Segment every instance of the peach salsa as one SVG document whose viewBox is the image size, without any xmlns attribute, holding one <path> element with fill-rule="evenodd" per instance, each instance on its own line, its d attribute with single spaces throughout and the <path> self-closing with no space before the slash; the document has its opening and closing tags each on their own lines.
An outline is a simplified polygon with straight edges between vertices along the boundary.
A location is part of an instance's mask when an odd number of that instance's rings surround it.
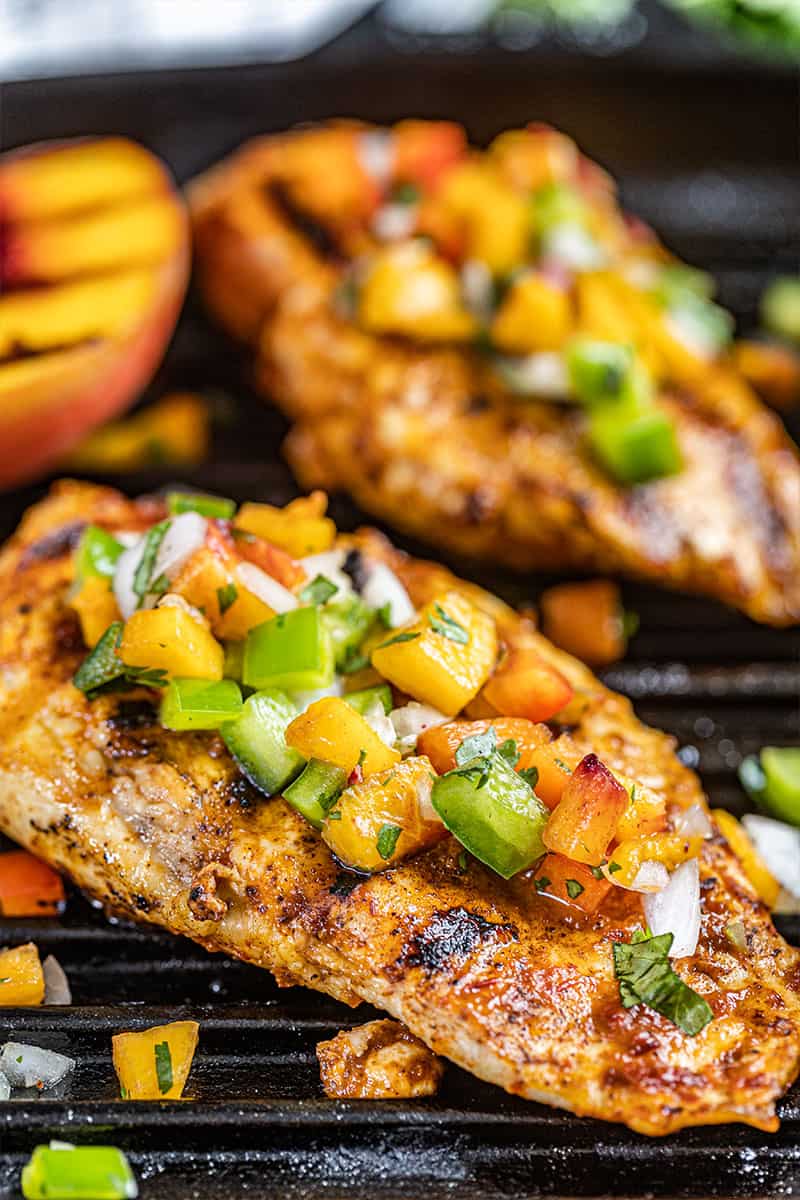
<svg viewBox="0 0 800 1200">
<path fill-rule="evenodd" d="M 527 870 L 537 891 L 589 915 L 598 910 L 613 887 L 642 892 L 650 928 L 657 933 L 665 920 L 681 954 L 693 954 L 699 927 L 698 851 L 711 823 L 697 805 L 669 829 L 664 798 L 577 749 L 568 731 L 574 690 L 555 667 L 523 640 L 503 645 L 493 616 L 471 598 L 468 586 L 454 584 L 416 611 L 402 582 L 389 566 L 338 537 L 322 492 L 292 501 L 285 509 L 178 491 L 167 496 L 167 515 L 142 533 L 114 535 L 93 524 L 85 529 L 76 551 L 72 598 L 89 651 L 73 682 L 90 699 L 111 691 L 144 687 L 161 690 L 160 721 L 174 731 L 217 731 L 244 775 L 267 797 L 280 796 L 314 827 L 342 865 L 363 874 L 384 870 L 452 833 L 466 851 L 505 879 Z"/>
</svg>

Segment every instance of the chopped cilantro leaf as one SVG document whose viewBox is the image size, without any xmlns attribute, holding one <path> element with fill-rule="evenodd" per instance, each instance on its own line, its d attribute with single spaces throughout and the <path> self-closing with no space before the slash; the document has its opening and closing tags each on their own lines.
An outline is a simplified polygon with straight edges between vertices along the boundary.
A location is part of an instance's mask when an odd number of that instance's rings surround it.
<svg viewBox="0 0 800 1200">
<path fill-rule="evenodd" d="M 624 1008 L 630 1008 L 642 1003 L 663 1015 L 690 1036 L 696 1036 L 713 1018 L 713 1013 L 706 1000 L 685 983 L 675 972 L 669 962 L 669 953 L 673 940 L 673 933 L 666 933 L 654 937 L 636 930 L 630 943 L 616 942 L 613 947 L 614 968 L 619 984 L 620 1001 Z"/>
<path fill-rule="evenodd" d="M 516 741 L 513 739 L 506 739 L 498 748 L 498 754 L 508 762 L 510 766 L 515 767 L 520 759 L 520 754 L 518 750 Z"/>
<path fill-rule="evenodd" d="M 73 678 L 74 686 L 85 693 L 90 700 L 101 694 L 137 686 L 152 687 L 164 687 L 167 683 L 165 670 L 143 667 L 133 667 L 125 664 L 116 652 L 121 640 L 124 627 L 122 620 L 111 624 L 78 669 Z"/>
<path fill-rule="evenodd" d="M 164 1041 L 156 1044 L 154 1048 L 156 1073 L 159 1090 L 162 1095 L 170 1091 L 173 1085 L 173 1073 L 171 1053 L 168 1042 Z"/>
<path fill-rule="evenodd" d="M 218 588 L 216 593 L 220 612 L 222 616 L 235 602 L 238 597 L 238 590 L 232 581 Z"/>
<path fill-rule="evenodd" d="M 133 590 L 141 605 L 145 597 L 151 589 L 155 564 L 159 548 L 172 521 L 166 519 L 151 527 L 145 535 L 142 554 L 134 575 L 133 584 Z"/>
<path fill-rule="evenodd" d="M 420 632 L 401 632 L 389 639 L 379 645 L 376 649 L 382 649 L 395 644 L 405 643 L 420 637 Z"/>
<path fill-rule="evenodd" d="M 579 881 L 572 879 L 567 879 L 565 882 L 565 889 L 570 899 L 575 899 L 583 893 L 585 889 Z"/>
<path fill-rule="evenodd" d="M 622 869 L 620 864 L 612 860 L 608 865 L 608 873 L 613 874 L 620 871 Z"/>
<path fill-rule="evenodd" d="M 339 590 L 337 585 L 322 574 L 318 574 L 312 581 L 303 588 L 299 594 L 300 599 L 305 603 L 316 605 L 323 605 Z"/>
<path fill-rule="evenodd" d="M 402 830 L 399 826 L 391 824 L 383 824 L 380 829 L 376 841 L 376 848 L 380 856 L 384 861 L 388 861 L 392 857 Z"/>
<path fill-rule="evenodd" d="M 534 879 L 534 885 L 539 892 L 545 891 L 551 885 L 551 880 L 545 876 L 543 876 L 537 879 Z"/>
<path fill-rule="evenodd" d="M 370 660 L 365 654 L 357 650 L 349 650 L 342 665 L 339 669 L 341 673 L 346 675 L 353 674 L 364 669 L 369 666 Z"/>
<path fill-rule="evenodd" d="M 455 761 L 457 766 L 463 766 L 476 757 L 484 757 L 492 754 L 496 748 L 496 731 L 491 725 L 486 731 L 469 736 L 462 741 L 455 752 Z"/>
<path fill-rule="evenodd" d="M 533 766 L 534 767 L 524 768 L 518 772 L 519 776 L 528 784 L 531 790 L 535 790 L 539 780 L 539 772 L 537 767 Z"/>
<path fill-rule="evenodd" d="M 388 629 L 391 628 L 391 602 L 387 602 L 376 610 L 378 618 L 384 627 Z"/>
<path fill-rule="evenodd" d="M 464 645 L 469 644 L 470 636 L 467 630 L 457 621 L 446 613 L 442 606 L 436 603 L 434 609 L 436 616 L 429 615 L 428 620 L 430 627 L 437 633 L 454 642 Z"/>
</svg>

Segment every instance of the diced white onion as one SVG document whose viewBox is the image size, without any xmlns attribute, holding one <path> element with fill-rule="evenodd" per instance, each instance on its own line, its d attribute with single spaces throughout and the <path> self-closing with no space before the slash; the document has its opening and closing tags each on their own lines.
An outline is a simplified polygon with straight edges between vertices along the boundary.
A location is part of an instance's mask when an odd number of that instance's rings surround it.
<svg viewBox="0 0 800 1200">
<path fill-rule="evenodd" d="M 684 837 L 700 836 L 707 839 L 713 835 L 713 828 L 710 817 L 704 806 L 696 803 L 678 813 L 674 822 L 675 832 Z"/>
<path fill-rule="evenodd" d="M 648 926 L 656 936 L 669 932 L 673 933 L 673 942 L 669 953 L 671 957 L 684 957 L 694 954 L 699 936 L 701 915 L 699 870 L 697 859 L 692 859 L 680 865 L 672 874 L 666 886 L 659 892 L 645 896 L 643 900 L 644 911 Z"/>
<path fill-rule="evenodd" d="M 71 991 L 67 977 L 59 962 L 54 956 L 50 955 L 42 963 L 45 986 L 44 1005 L 72 1005 L 72 998 Z"/>
<path fill-rule="evenodd" d="M 401 749 L 408 750 L 414 750 L 418 736 L 427 729 L 438 726 L 447 722 L 450 718 L 431 706 L 412 701 L 406 705 L 395 709 L 389 714 L 389 719 L 393 727 Z"/>
<path fill-rule="evenodd" d="M 742 818 L 742 823 L 768 868 L 784 889 L 794 896 L 800 898 L 800 830 L 782 822 L 756 814 L 747 814 Z"/>
<path fill-rule="evenodd" d="M 417 206 L 413 204 L 392 203 L 381 206 L 375 213 L 371 223 L 373 231 L 378 238 L 385 241 L 393 241 L 403 239 L 412 235 L 415 229 L 417 220 Z"/>
<path fill-rule="evenodd" d="M 371 130 L 361 134 L 358 139 L 357 146 L 357 154 L 362 167 L 377 183 L 382 185 L 388 182 L 393 172 L 395 153 L 393 136 L 389 130 Z"/>
<path fill-rule="evenodd" d="M 319 700 L 330 697 L 340 697 L 344 694 L 343 680 L 337 676 L 329 687 L 310 690 L 291 692 L 290 697 L 300 713 L 305 712 L 311 704 Z"/>
<path fill-rule="evenodd" d="M 133 586 L 135 574 L 141 560 L 144 549 L 144 540 L 140 538 L 134 545 L 123 551 L 117 561 L 113 581 L 113 589 L 116 601 L 123 619 L 127 620 L 138 607 L 139 599 L 134 590 Z"/>
<path fill-rule="evenodd" d="M 170 580 L 174 579 L 191 556 L 205 544 L 207 525 L 206 519 L 196 512 L 186 512 L 172 518 L 161 541 L 154 564 L 153 576 L 154 580 L 163 575 Z"/>
<path fill-rule="evenodd" d="M 0 1072 L 0 1102 L 10 1099 L 11 1090 L 10 1085 L 5 1075 Z"/>
<path fill-rule="evenodd" d="M 562 401 L 570 399 L 573 394 L 568 370 L 563 355 L 554 351 L 544 351 L 521 357 L 500 357 L 495 360 L 495 368 L 507 387 L 516 394 L 534 396 L 545 400 Z"/>
<path fill-rule="evenodd" d="M 628 890 L 644 893 L 657 893 L 667 886 L 669 879 L 669 874 L 666 868 L 662 863 L 654 861 L 645 861 L 639 868 Z"/>
<path fill-rule="evenodd" d="M 413 620 L 416 615 L 416 611 L 404 586 L 396 575 L 384 562 L 366 562 L 367 578 L 361 592 L 362 599 L 368 607 L 379 609 L 388 605 L 389 627 L 396 628 Z"/>
<path fill-rule="evenodd" d="M 153 566 L 152 580 L 164 576 L 170 581 L 175 578 L 187 560 L 205 543 L 207 521 L 200 514 L 189 512 L 172 518 L 162 540 Z M 146 543 L 146 535 L 142 535 L 135 544 L 124 550 L 117 561 L 113 583 L 114 594 L 122 616 L 126 621 L 139 606 L 140 601 L 134 590 L 134 578 L 142 558 Z M 146 597 L 144 607 L 153 606 L 155 599 Z"/>
<path fill-rule="evenodd" d="M 349 594 L 353 592 L 352 578 L 343 570 L 343 565 L 347 557 L 347 551 L 343 549 L 337 549 L 305 557 L 299 560 L 310 583 L 316 576 L 322 575 L 338 588 L 339 594 L 336 598 L 341 598 L 343 594 Z"/>
<path fill-rule="evenodd" d="M 485 320 L 489 318 L 492 312 L 494 291 L 492 276 L 488 266 L 480 260 L 471 259 L 464 262 L 460 271 L 462 294 L 467 308 L 480 319 Z"/>
<path fill-rule="evenodd" d="M 76 1064 L 74 1060 L 66 1056 L 34 1046 L 11 1042 L 7 1042 L 0 1052 L 0 1070 L 12 1087 L 31 1087 L 41 1084 L 44 1089 L 53 1087 L 75 1069 Z"/>
<path fill-rule="evenodd" d="M 394 725 L 386 714 L 382 704 L 379 700 L 375 700 L 367 708 L 363 715 L 366 722 L 388 747 L 394 747 L 396 736 Z"/>
<path fill-rule="evenodd" d="M 282 613 L 290 611 L 298 606 L 298 601 L 294 594 L 260 568 L 254 564 L 245 562 L 238 565 L 235 570 L 237 581 L 246 589 L 271 608 L 277 613 Z"/>
<path fill-rule="evenodd" d="M 545 260 L 552 260 L 560 265 L 576 271 L 587 271 L 600 268 L 605 264 L 606 256 L 602 246 L 580 225 L 566 222 L 555 226 L 546 233 L 543 240 L 543 252 Z"/>
</svg>

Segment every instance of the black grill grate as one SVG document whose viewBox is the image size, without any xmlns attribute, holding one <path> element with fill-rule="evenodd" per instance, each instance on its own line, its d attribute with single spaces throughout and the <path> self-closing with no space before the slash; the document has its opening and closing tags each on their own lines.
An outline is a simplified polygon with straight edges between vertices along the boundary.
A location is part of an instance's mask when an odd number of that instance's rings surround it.
<svg viewBox="0 0 800 1200">
<path fill-rule="evenodd" d="M 61 960 L 73 985 L 75 1009 L 0 1010 L 0 1041 L 11 1035 L 75 1055 L 80 1069 L 61 1093 L 0 1104 L 0 1200 L 16 1198 L 20 1167 L 35 1143 L 52 1138 L 116 1143 L 129 1151 L 146 1200 L 230 1200 L 234 1197 L 334 1198 L 552 1196 L 800 1196 L 800 1087 L 781 1105 L 782 1130 L 772 1137 L 734 1126 L 695 1130 L 659 1142 L 514 1099 L 452 1067 L 436 1100 L 417 1104 L 329 1102 L 321 1096 L 313 1046 L 339 1028 L 370 1017 L 302 989 L 280 991 L 266 973 L 203 951 L 151 928 L 111 924 L 76 895 L 61 922 L 0 922 L 0 944 L 31 939 Z M 24 84 L 5 90 L 4 139 L 8 144 L 96 128 L 100 109 L 105 127 L 143 137 L 185 173 L 205 165 L 251 132 L 325 114 L 357 111 L 378 120 L 408 111 L 462 117 L 478 138 L 535 115 L 559 122 L 629 180 L 628 194 L 654 215 L 667 240 L 700 263 L 723 265 L 723 299 L 750 319 L 759 286 L 787 246 L 794 211 L 786 208 L 783 175 L 794 172 L 794 81 L 777 73 L 705 76 L 627 59 L 624 79 L 618 66 L 539 63 L 531 72 L 523 55 L 493 55 L 477 70 L 469 55 L 433 56 L 410 69 L 407 58 L 364 39 L 363 31 L 297 68 L 156 76 Z M 625 662 L 608 671 L 608 683 L 631 696 L 642 718 L 675 734 L 686 762 L 698 767 L 713 804 L 740 810 L 745 802 L 734 772 L 740 756 L 764 745 L 800 742 L 800 641 L 796 633 L 763 629 L 712 603 L 625 584 L 625 606 L 639 612 L 642 625 Z M 276 453 L 285 425 L 248 392 L 242 358 L 192 310 L 185 319 L 154 393 L 173 387 L 222 392 L 238 403 L 239 421 L 216 429 L 214 457 L 186 481 L 237 498 L 288 499 L 292 484 Z M 109 1048 L 111 1033 L 189 1016 L 201 1021 L 200 1046 L 184 1104 L 128 1104 L 118 1101 Z M 695 227 L 680 190 L 660 187 L 669 172 L 688 174 L 730 163 L 751 197 L 745 222 L 712 202 L 714 229 Z M 542 585 L 482 571 L 481 580 L 513 599 L 531 599 Z M 0 509 L 0 534 L 9 533 L 41 487 L 7 498 Z M 135 494 L 170 482 L 158 472 L 111 481 Z M 333 516 L 346 528 L 359 518 L 345 502 L 337 500 Z M 780 921 L 785 936 L 800 943 L 800 917 Z M 760 136 L 744 137 L 731 112 L 740 112 Z M 762 205 L 763 174 L 778 181 Z"/>
</svg>

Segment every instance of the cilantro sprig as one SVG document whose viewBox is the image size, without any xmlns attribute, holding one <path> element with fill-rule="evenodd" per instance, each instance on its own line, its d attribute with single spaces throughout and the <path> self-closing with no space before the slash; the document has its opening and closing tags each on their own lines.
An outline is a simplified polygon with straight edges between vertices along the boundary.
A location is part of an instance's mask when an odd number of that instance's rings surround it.
<svg viewBox="0 0 800 1200">
<path fill-rule="evenodd" d="M 674 971 L 669 961 L 669 952 L 674 939 L 671 931 L 654 937 L 637 929 L 633 934 L 630 943 L 616 942 L 613 947 L 614 968 L 619 985 L 620 1002 L 625 1009 L 644 1004 L 664 1016 L 690 1036 L 696 1036 L 713 1018 L 713 1013 L 706 1000 L 682 980 Z"/>
</svg>

